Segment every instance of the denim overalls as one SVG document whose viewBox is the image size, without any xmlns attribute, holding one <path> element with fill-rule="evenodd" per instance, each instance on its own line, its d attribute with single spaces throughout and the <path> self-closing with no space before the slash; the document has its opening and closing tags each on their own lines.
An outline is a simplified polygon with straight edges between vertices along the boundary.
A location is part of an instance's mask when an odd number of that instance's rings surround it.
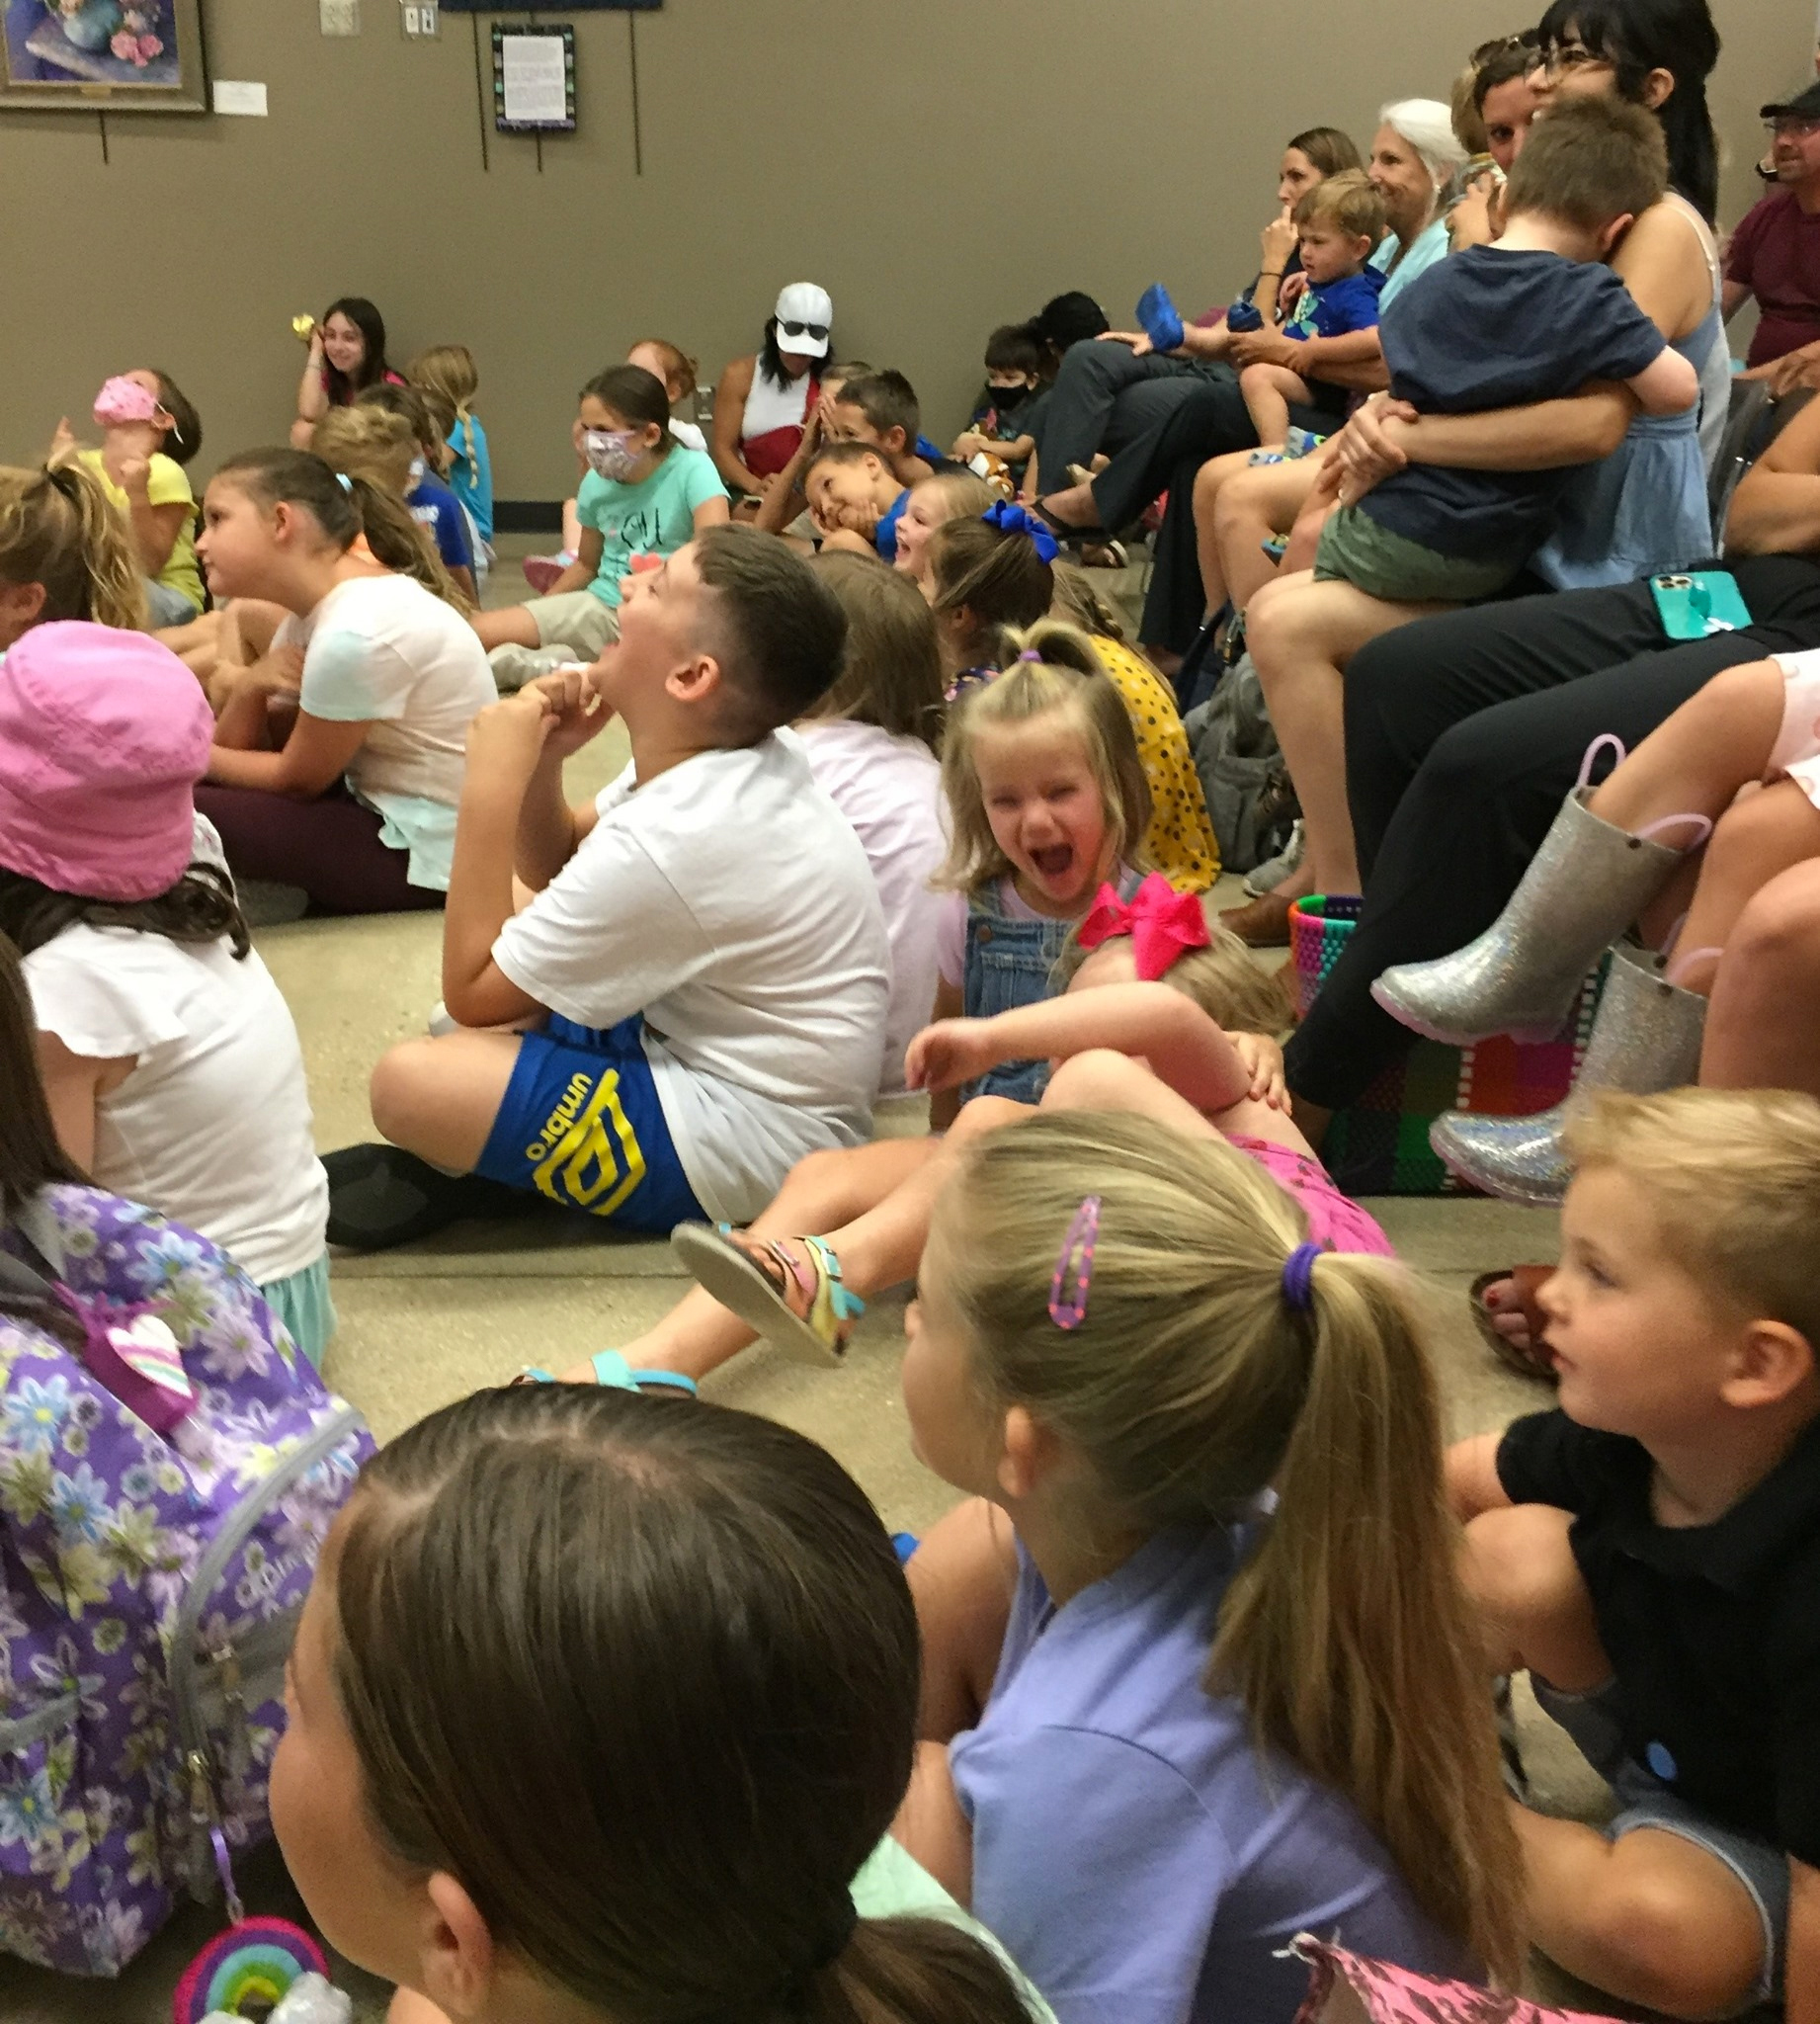
<svg viewBox="0 0 1820 2024">
<path fill-rule="evenodd" d="M 963 1011 L 968 1018 L 987 1018 L 1053 996 L 1051 975 L 1075 921 L 1066 919 L 1027 919 L 1010 917 L 1004 910 L 1000 881 L 994 879 L 977 894 L 969 895 L 963 986 Z M 1034 1105 L 1039 1101 L 1049 1077 L 1048 1060 L 1007 1061 L 962 1088 L 962 1099 L 991 1094 Z M 1135 875 L 1121 870 L 1116 878 L 1120 896 L 1127 899 L 1136 883 Z"/>
</svg>

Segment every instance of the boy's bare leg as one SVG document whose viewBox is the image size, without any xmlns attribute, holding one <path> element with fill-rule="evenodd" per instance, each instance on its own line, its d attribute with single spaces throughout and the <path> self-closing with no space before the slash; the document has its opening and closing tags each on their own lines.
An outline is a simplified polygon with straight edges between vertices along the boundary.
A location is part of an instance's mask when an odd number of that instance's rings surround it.
<svg viewBox="0 0 1820 2024">
<path fill-rule="evenodd" d="M 1258 363 L 1242 368 L 1239 380 L 1241 393 L 1262 447 L 1279 450 L 1285 443 L 1290 422 L 1288 401 L 1307 402 L 1310 390 L 1300 376 L 1285 366 Z"/>
<path fill-rule="evenodd" d="M 775 1199 L 748 1227 L 751 1235 L 785 1237 L 832 1229 L 871 1209 L 939 1151 L 939 1139 L 882 1140 L 855 1148 L 815 1152 L 793 1166 Z M 637 1369 L 665 1369 L 701 1380 L 757 1339 L 757 1332 L 700 1287 L 693 1288 L 652 1328 L 620 1347 L 626 1362 Z M 568 1381 L 586 1382 L 592 1373 L 582 1364 L 562 1373 Z"/>
<path fill-rule="evenodd" d="M 406 1041 L 384 1054 L 372 1073 L 369 1097 L 374 1123 L 382 1138 L 449 1173 L 463 1174 L 473 1171 L 490 1136 L 518 1057 L 519 1036 L 499 1031 L 462 1029 L 447 1035 Z"/>
<path fill-rule="evenodd" d="M 1372 598 L 1350 583 L 1297 573 L 1260 591 L 1248 614 L 1247 639 L 1306 822 L 1306 862 L 1317 891 L 1352 894 L 1361 888 L 1346 784 L 1342 672 L 1355 651 L 1368 640 L 1447 606 L 1435 603 L 1393 602 Z"/>
</svg>

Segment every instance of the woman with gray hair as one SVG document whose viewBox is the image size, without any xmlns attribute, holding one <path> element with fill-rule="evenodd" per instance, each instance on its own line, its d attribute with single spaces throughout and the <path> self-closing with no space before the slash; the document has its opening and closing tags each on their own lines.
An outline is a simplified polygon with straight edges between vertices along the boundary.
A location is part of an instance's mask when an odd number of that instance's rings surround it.
<svg viewBox="0 0 1820 2024">
<path fill-rule="evenodd" d="M 1145 644 L 1178 654 L 1187 650 L 1201 623 L 1204 607 L 1194 521 L 1194 478 L 1206 459 L 1255 447 L 1259 441 L 1233 375 L 1224 373 L 1196 387 L 1161 425 L 1120 452 L 1092 482 L 1045 498 L 1041 510 L 1061 527 L 1120 529 L 1166 488 L 1170 501 L 1155 543 L 1155 563 L 1140 634 Z M 1389 229 L 1371 263 L 1387 272 L 1380 308 L 1448 249 L 1443 208 L 1451 180 L 1466 156 L 1451 128 L 1449 107 L 1436 100 L 1407 99 L 1383 107 L 1366 173 L 1384 199 Z M 1366 392 L 1384 387 L 1387 380 L 1375 328 L 1296 342 L 1269 329 L 1233 338 L 1232 364 L 1282 363 L 1335 384 Z M 1290 403 L 1290 422 L 1324 436 L 1335 426 L 1330 413 Z"/>
</svg>

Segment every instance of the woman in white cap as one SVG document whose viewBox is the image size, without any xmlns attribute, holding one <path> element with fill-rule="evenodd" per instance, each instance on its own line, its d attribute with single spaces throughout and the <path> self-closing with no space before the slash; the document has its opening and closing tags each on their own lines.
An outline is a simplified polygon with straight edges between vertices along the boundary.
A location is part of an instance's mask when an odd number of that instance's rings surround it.
<svg viewBox="0 0 1820 2024">
<path fill-rule="evenodd" d="M 819 394 L 819 372 L 830 353 L 832 302 L 826 291 L 813 283 L 799 282 L 786 286 L 767 324 L 761 351 L 729 362 L 721 376 L 714 400 L 711 451 L 713 462 L 729 489 L 761 498 L 796 451 Z"/>
</svg>

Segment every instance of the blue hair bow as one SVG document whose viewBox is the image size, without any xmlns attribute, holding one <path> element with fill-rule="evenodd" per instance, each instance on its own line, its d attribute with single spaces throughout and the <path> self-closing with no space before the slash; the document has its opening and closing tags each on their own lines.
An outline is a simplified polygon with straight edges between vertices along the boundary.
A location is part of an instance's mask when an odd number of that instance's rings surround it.
<svg viewBox="0 0 1820 2024">
<path fill-rule="evenodd" d="M 1021 533 L 1030 536 L 1041 562 L 1052 563 L 1059 551 L 1058 543 L 1048 527 L 1017 503 L 1008 499 L 997 500 L 980 516 L 983 521 L 1004 534 Z"/>
</svg>

